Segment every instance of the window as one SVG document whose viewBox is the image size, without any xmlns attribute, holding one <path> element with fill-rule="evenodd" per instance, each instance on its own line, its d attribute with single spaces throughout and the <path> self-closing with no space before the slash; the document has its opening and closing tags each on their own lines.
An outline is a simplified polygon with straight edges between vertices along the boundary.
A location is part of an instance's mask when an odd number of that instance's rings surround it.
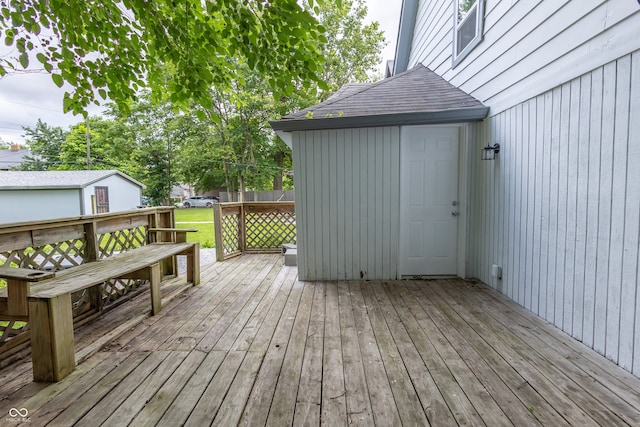
<svg viewBox="0 0 640 427">
<path fill-rule="evenodd" d="M 454 0 L 454 36 L 453 59 L 453 68 L 482 40 L 483 32 L 484 4 L 484 0 Z"/>
<path fill-rule="evenodd" d="M 109 213 L 109 202 L 108 187 L 97 186 L 95 187 L 96 207 L 96 213 Z"/>
</svg>

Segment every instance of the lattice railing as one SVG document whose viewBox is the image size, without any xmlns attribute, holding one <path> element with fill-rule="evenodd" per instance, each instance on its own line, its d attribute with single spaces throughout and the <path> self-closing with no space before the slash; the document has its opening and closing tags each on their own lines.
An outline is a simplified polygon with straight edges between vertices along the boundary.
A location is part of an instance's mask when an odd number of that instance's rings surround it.
<svg viewBox="0 0 640 427">
<path fill-rule="evenodd" d="M 18 250 L 0 252 L 0 265 L 8 264 L 17 267 L 56 271 L 81 264 L 84 258 L 86 246 L 86 240 L 83 238 L 78 238 L 46 245 L 39 247 L 29 247 Z"/>
<path fill-rule="evenodd" d="M 246 250 L 253 250 L 278 249 L 285 243 L 296 243 L 296 234 L 295 213 L 291 212 L 248 212 L 245 216 L 246 242 Z"/>
<path fill-rule="evenodd" d="M 247 203 L 221 203 L 216 205 L 214 212 L 217 257 L 220 261 L 244 252 L 277 252 L 281 250 L 281 245 L 287 243 L 296 243 L 295 202 L 249 202 Z"/>
<path fill-rule="evenodd" d="M 234 213 L 232 212 L 222 217 L 221 223 L 222 237 L 222 246 L 225 256 L 228 256 L 242 252 L 241 240 L 239 234 L 241 217 L 240 212 Z"/>
<path fill-rule="evenodd" d="M 111 256 L 116 253 L 122 252 L 142 246 L 146 244 L 147 228 L 146 226 L 138 226 L 132 228 L 110 232 L 98 235 L 99 258 L 105 258 Z"/>
</svg>

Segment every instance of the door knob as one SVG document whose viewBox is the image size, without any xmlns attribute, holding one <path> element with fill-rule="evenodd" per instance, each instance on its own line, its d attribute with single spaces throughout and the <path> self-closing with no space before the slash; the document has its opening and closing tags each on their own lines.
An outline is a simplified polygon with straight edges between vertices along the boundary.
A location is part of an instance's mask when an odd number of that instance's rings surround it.
<svg viewBox="0 0 640 427">
<path fill-rule="evenodd" d="M 453 216 L 455 217 L 459 215 L 459 212 L 457 211 L 453 211 L 451 212 L 452 216 Z"/>
</svg>

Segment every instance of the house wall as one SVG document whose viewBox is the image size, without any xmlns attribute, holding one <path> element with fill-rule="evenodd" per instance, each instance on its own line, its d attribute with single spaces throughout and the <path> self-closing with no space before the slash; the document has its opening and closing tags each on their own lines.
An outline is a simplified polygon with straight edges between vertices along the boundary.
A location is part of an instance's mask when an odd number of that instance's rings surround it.
<svg viewBox="0 0 640 427">
<path fill-rule="evenodd" d="M 0 223 L 10 223 L 55 218 L 72 217 L 81 215 L 80 193 L 80 189 L 65 189 L 61 190 L 0 190 Z"/>
<path fill-rule="evenodd" d="M 488 140 L 502 145 L 498 160 L 489 162 L 473 157 L 472 183 L 471 268 L 474 275 L 635 374 L 640 375 L 640 293 L 638 288 L 640 203 L 640 84 L 640 51 L 609 63 L 492 117 L 483 124 L 476 126 L 476 152 Z M 490 276 L 491 264 L 502 265 L 504 278 L 500 281 Z"/>
<path fill-rule="evenodd" d="M 109 212 L 125 211 L 135 209 L 141 202 L 142 189 L 138 186 L 123 178 L 117 175 L 113 175 L 89 185 L 83 189 L 83 214 L 92 214 L 91 196 L 95 194 L 95 186 L 107 186 L 109 195 Z"/>
<path fill-rule="evenodd" d="M 451 66 L 453 11 L 450 1 L 420 1 L 409 66 L 421 62 L 492 108 L 488 119 L 473 128 L 475 137 L 470 176 L 470 197 L 469 272 L 628 370 L 640 377 L 640 292 L 638 288 L 640 203 L 640 100 L 640 6 L 634 1 L 486 1 L 484 40 L 453 70 Z M 489 142 L 502 145 L 498 160 L 489 162 L 480 161 L 480 149 Z M 491 264 L 503 267 L 502 281 L 490 276 Z"/>
<path fill-rule="evenodd" d="M 408 68 L 420 62 L 490 107 L 493 115 L 640 48 L 638 29 L 640 25 L 640 7 L 637 2 L 628 0 L 561 0 L 553 1 L 533 0 L 525 1 L 487 0 L 485 4 L 484 39 L 457 67 L 452 68 L 453 30 L 453 0 L 420 0 Z"/>
<path fill-rule="evenodd" d="M 293 132 L 293 158 L 295 174 L 295 187 L 298 251 L 298 272 L 300 280 L 380 279 L 397 277 L 398 267 L 399 201 L 399 127 L 394 127 L 378 128 Z"/>
</svg>

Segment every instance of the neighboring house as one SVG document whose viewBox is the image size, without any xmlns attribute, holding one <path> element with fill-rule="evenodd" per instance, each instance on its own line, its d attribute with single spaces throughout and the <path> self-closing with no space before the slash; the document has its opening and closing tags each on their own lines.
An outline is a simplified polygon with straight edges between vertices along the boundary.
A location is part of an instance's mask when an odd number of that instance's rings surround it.
<svg viewBox="0 0 640 427">
<path fill-rule="evenodd" d="M 31 156 L 30 150 L 24 149 L 20 149 L 18 144 L 13 144 L 9 150 L 0 150 L 0 171 L 7 171 L 22 164 L 25 160 L 25 158 Z"/>
<path fill-rule="evenodd" d="M 194 195 L 193 187 L 189 185 L 183 184 L 175 185 L 171 188 L 170 197 L 172 199 L 184 200 L 183 199 Z"/>
<path fill-rule="evenodd" d="M 640 377 L 640 291 L 638 287 L 640 214 L 640 5 L 636 0 L 518 1 L 404 0 L 393 77 L 346 96 L 338 95 L 322 104 L 271 124 L 293 147 L 300 279 L 382 279 L 406 276 L 454 275 L 478 278 Z M 481 161 L 483 147 L 498 144 L 500 149 L 494 161 Z M 391 85 L 420 76 L 413 84 L 414 93 Z M 443 83 L 445 82 L 478 102 L 475 108 Z M 441 105 L 424 95 L 441 96 Z"/>
<path fill-rule="evenodd" d="M 8 223 L 78 216 L 96 213 L 114 212 L 134 209 L 141 203 L 141 193 L 144 185 L 130 177 L 116 170 L 97 170 L 89 171 L 35 171 L 31 172 L 9 171 L 0 172 L 0 223 Z"/>
</svg>

